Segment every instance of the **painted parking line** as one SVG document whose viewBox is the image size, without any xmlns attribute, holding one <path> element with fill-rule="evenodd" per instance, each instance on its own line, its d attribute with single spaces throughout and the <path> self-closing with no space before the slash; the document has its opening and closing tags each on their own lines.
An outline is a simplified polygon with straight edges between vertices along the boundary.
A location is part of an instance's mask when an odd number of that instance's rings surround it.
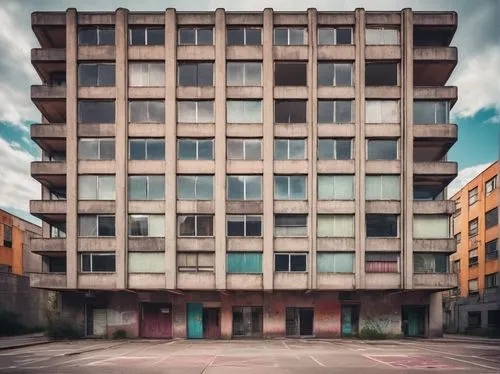
<svg viewBox="0 0 500 374">
<path fill-rule="evenodd" d="M 458 369 L 458 367 L 449 364 L 437 358 L 419 355 L 402 355 L 389 354 L 385 355 L 362 355 L 371 360 L 375 361 L 379 363 L 385 364 L 394 368 L 413 369 Z"/>
<path fill-rule="evenodd" d="M 311 355 L 309 355 L 310 358 L 320 366 L 324 367 L 328 367 L 327 366 Z"/>
</svg>

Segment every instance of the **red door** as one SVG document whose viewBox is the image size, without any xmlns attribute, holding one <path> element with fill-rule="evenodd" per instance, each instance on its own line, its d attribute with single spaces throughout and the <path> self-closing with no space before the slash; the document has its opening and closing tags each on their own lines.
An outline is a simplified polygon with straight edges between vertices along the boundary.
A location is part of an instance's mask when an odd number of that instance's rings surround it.
<svg viewBox="0 0 500 374">
<path fill-rule="evenodd" d="M 150 338 L 172 338 L 172 311 L 171 304 L 151 303 L 143 303 L 141 306 L 142 310 L 141 317 L 141 337 Z"/>
<path fill-rule="evenodd" d="M 203 332 L 204 338 L 209 339 L 216 339 L 220 338 L 220 308 L 203 308 Z"/>
</svg>

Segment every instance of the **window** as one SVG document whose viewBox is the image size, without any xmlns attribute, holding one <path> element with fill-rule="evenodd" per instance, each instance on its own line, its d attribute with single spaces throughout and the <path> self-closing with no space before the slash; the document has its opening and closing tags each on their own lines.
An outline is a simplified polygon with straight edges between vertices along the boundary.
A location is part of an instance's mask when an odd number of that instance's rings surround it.
<svg viewBox="0 0 500 374">
<path fill-rule="evenodd" d="M 415 273 L 447 273 L 448 255 L 441 253 L 414 253 L 413 258 L 413 265 Z"/>
<path fill-rule="evenodd" d="M 488 229 L 497 225 L 498 223 L 498 208 L 494 208 L 494 209 L 488 211 L 485 215 L 485 228 Z"/>
<path fill-rule="evenodd" d="M 227 175 L 227 200 L 262 200 L 262 176 L 256 175 Z"/>
<path fill-rule="evenodd" d="M 178 29 L 178 45 L 213 45 L 213 27 L 183 27 Z"/>
<path fill-rule="evenodd" d="M 399 45 L 399 32 L 397 29 L 393 29 L 381 27 L 367 27 L 365 37 L 366 35 L 366 45 Z"/>
<path fill-rule="evenodd" d="M 149 101 L 143 100 L 135 100 L 129 102 L 129 123 L 165 123 L 165 105 L 164 101 L 160 100 L 153 100 Z"/>
<path fill-rule="evenodd" d="M 262 254 L 253 252 L 231 252 L 227 254 L 227 273 L 262 273 Z"/>
<path fill-rule="evenodd" d="M 307 267 L 306 262 L 307 258 L 307 254 L 303 253 L 275 253 L 275 265 L 274 270 L 277 272 L 306 272 Z"/>
<path fill-rule="evenodd" d="M 178 86 L 196 86 L 200 87 L 205 86 L 214 86 L 213 77 L 213 62 L 183 62 L 178 64 Z"/>
<path fill-rule="evenodd" d="M 178 139 L 177 143 L 178 159 L 181 160 L 213 160 L 213 149 L 214 139 L 182 138 L 183 139 Z"/>
<path fill-rule="evenodd" d="M 275 62 L 274 71 L 275 86 L 307 86 L 307 62 Z"/>
<path fill-rule="evenodd" d="M 275 111 L 274 115 L 275 123 L 306 123 L 306 114 L 307 100 L 275 100 Z"/>
<path fill-rule="evenodd" d="M 103 175 L 79 175 L 78 178 L 78 200 L 115 200 L 115 176 Z"/>
<path fill-rule="evenodd" d="M 262 158 L 261 147 L 262 139 L 240 138 L 227 138 L 227 160 L 261 160 Z"/>
<path fill-rule="evenodd" d="M 350 175 L 318 175 L 318 200 L 354 200 L 354 176 Z"/>
<path fill-rule="evenodd" d="M 44 257 L 47 259 L 48 271 L 50 273 L 66 273 L 66 257 Z"/>
<path fill-rule="evenodd" d="M 398 237 L 398 216 L 393 214 L 366 214 L 366 233 L 367 237 Z"/>
<path fill-rule="evenodd" d="M 274 160 L 302 160 L 306 159 L 306 143 L 305 139 L 274 139 Z"/>
<path fill-rule="evenodd" d="M 79 86 L 85 87 L 90 86 L 115 86 L 115 63 L 82 63 L 78 65 L 78 82 Z"/>
<path fill-rule="evenodd" d="M 366 200 L 400 200 L 400 179 L 399 175 L 366 175 Z"/>
<path fill-rule="evenodd" d="M 106 101 L 84 100 L 78 100 L 78 123 L 85 124 L 115 123 L 115 101 Z"/>
<path fill-rule="evenodd" d="M 227 86 L 262 86 L 262 62 L 227 62 L 227 78 Z"/>
<path fill-rule="evenodd" d="M 214 123 L 214 101 L 177 101 L 177 110 L 178 122 L 183 123 Z"/>
<path fill-rule="evenodd" d="M 497 175 L 486 182 L 485 186 L 485 190 L 486 196 L 493 192 L 496 188 L 496 183 Z"/>
<path fill-rule="evenodd" d="M 413 118 L 414 124 L 447 124 L 449 121 L 449 102 L 419 101 L 414 101 L 413 106 Z"/>
<path fill-rule="evenodd" d="M 261 237 L 262 216 L 258 215 L 229 215 L 226 217 L 227 225 L 227 236 L 234 237 Z"/>
<path fill-rule="evenodd" d="M 454 236 L 455 240 L 455 241 L 457 245 L 460 244 L 461 240 L 461 233 L 459 233 Z"/>
<path fill-rule="evenodd" d="M 227 45 L 262 45 L 261 36 L 261 28 L 241 27 L 231 27 L 227 29 Z"/>
<path fill-rule="evenodd" d="M 453 272 L 456 274 L 460 273 L 460 260 L 455 260 L 453 263 Z"/>
<path fill-rule="evenodd" d="M 164 139 L 129 139 L 129 160 L 165 160 L 165 143 Z"/>
<path fill-rule="evenodd" d="M 478 264 L 478 249 L 476 248 L 469 250 L 469 267 L 477 266 Z"/>
<path fill-rule="evenodd" d="M 476 279 L 471 279 L 473 280 L 469 280 L 468 283 L 469 294 L 477 294 L 478 292 L 478 280 Z"/>
<path fill-rule="evenodd" d="M 318 86 L 352 86 L 352 63 L 341 63 L 319 62 L 317 74 Z"/>
<path fill-rule="evenodd" d="M 491 241 L 490 241 L 485 244 L 486 260 L 497 260 L 498 258 L 498 240 L 496 239 Z"/>
<path fill-rule="evenodd" d="M 149 215 L 129 215 L 129 236 L 134 237 L 134 236 L 141 237 L 164 237 L 165 223 L 165 216 L 157 214 L 153 214 Z"/>
<path fill-rule="evenodd" d="M 80 272 L 115 272 L 115 254 L 107 253 L 80 253 L 80 266 L 81 264 Z"/>
<path fill-rule="evenodd" d="M 229 100 L 226 102 L 227 108 L 227 123 L 262 123 L 262 101 L 252 100 Z"/>
<path fill-rule="evenodd" d="M 498 273 L 494 273 L 485 276 L 485 288 L 497 288 L 498 286 Z"/>
<path fill-rule="evenodd" d="M 87 139 L 83 138 L 78 140 L 78 160 L 115 160 L 115 139 Z"/>
<path fill-rule="evenodd" d="M 398 140 L 375 140 L 371 139 L 367 141 L 367 160 L 398 160 Z"/>
<path fill-rule="evenodd" d="M 5 247 L 12 248 L 12 227 L 4 224 L 4 229 L 3 246 Z"/>
<path fill-rule="evenodd" d="M 318 45 L 333 45 L 352 44 L 352 36 L 353 32 L 352 28 L 346 27 L 333 28 L 327 27 L 318 28 Z"/>
<path fill-rule="evenodd" d="M 352 159 L 352 139 L 334 138 L 318 138 L 318 160 L 348 160 Z"/>
<path fill-rule="evenodd" d="M 354 253 L 345 253 L 317 252 L 317 269 L 318 273 L 354 273 Z"/>
<path fill-rule="evenodd" d="M 274 27 L 274 45 L 302 45 L 306 44 L 306 29 L 301 27 L 292 27 L 288 28 L 284 27 Z"/>
<path fill-rule="evenodd" d="M 177 200 L 213 200 L 213 176 L 209 175 L 201 175 L 197 176 L 187 175 L 177 175 Z"/>
<path fill-rule="evenodd" d="M 162 62 L 147 63 L 143 62 L 129 62 L 128 66 L 129 68 L 129 85 L 132 87 L 142 87 L 146 86 L 151 87 L 165 87 L 165 64 Z"/>
<path fill-rule="evenodd" d="M 353 101 L 343 100 L 332 101 L 330 100 L 319 100 L 318 103 L 318 119 L 317 117 L 318 124 L 327 123 L 349 123 L 353 122 Z"/>
<path fill-rule="evenodd" d="M 479 311 L 474 311 L 472 312 L 468 312 L 467 317 L 468 315 L 468 328 L 477 328 L 481 327 L 481 312 Z M 472 293 L 470 290 L 469 288 L 469 293 Z M 474 293 L 477 293 L 477 289 L 476 291 Z M 476 283 L 477 285 L 477 281 L 476 279 Z M 470 285 L 470 280 L 469 283 Z"/>
<path fill-rule="evenodd" d="M 399 273 L 399 253 L 371 253 L 367 252 L 365 255 L 365 273 Z"/>
<path fill-rule="evenodd" d="M 477 218 L 470 221 L 469 222 L 469 237 L 472 237 L 477 235 L 478 233 L 478 220 Z"/>
<path fill-rule="evenodd" d="M 307 236 L 307 215 L 295 214 L 276 214 L 274 218 L 274 237 L 302 237 Z"/>
<path fill-rule="evenodd" d="M 80 215 L 78 218 L 78 229 L 80 237 L 115 237 L 115 215 Z"/>
<path fill-rule="evenodd" d="M 189 237 L 191 236 L 200 237 L 209 237 L 213 236 L 213 215 L 177 215 L 177 235 L 181 237 L 185 236 Z"/>
<path fill-rule="evenodd" d="M 64 227 L 62 227 L 50 226 L 50 238 L 65 238 L 66 236 L 66 228 L 64 223 Z"/>
<path fill-rule="evenodd" d="M 395 100 L 365 100 L 366 118 L 365 123 L 400 123 L 400 108 L 399 101 Z"/>
<path fill-rule="evenodd" d="M 164 27 L 156 26 L 151 26 L 147 27 L 129 27 L 129 45 L 164 45 L 165 39 L 165 31 Z"/>
<path fill-rule="evenodd" d="M 354 237 L 354 215 L 336 214 L 328 215 L 324 214 L 319 214 L 317 217 L 317 237 Z"/>
<path fill-rule="evenodd" d="M 129 252 L 128 255 L 128 273 L 165 273 L 165 252 Z"/>
<path fill-rule="evenodd" d="M 80 27 L 78 30 L 78 45 L 115 45 L 115 31 L 113 27 L 103 27 Z"/>
<path fill-rule="evenodd" d="M 303 175 L 274 175 L 274 199 L 279 200 L 306 200 L 306 187 L 307 177 Z"/>
<path fill-rule="evenodd" d="M 365 86 L 397 86 L 399 81 L 398 76 L 398 63 L 394 62 L 366 62 L 365 67 Z"/>
<path fill-rule="evenodd" d="M 177 266 L 179 272 L 213 272 L 215 263 L 215 257 L 214 253 L 177 253 Z"/>
<path fill-rule="evenodd" d="M 158 175 L 138 176 L 134 175 L 128 177 L 128 196 L 129 200 L 164 200 L 165 196 L 165 175 Z"/>
</svg>

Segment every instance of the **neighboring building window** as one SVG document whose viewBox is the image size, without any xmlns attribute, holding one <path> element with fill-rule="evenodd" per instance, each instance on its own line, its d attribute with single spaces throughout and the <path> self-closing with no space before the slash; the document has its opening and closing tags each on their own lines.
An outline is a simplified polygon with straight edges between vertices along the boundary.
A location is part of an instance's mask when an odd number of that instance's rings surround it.
<svg viewBox="0 0 500 374">
<path fill-rule="evenodd" d="M 366 214 L 366 233 L 367 237 L 398 237 L 398 215 L 392 214 Z"/>
<path fill-rule="evenodd" d="M 398 76 L 399 64 L 394 62 L 365 62 L 365 86 L 397 86 L 399 81 Z"/>
<path fill-rule="evenodd" d="M 261 139 L 243 138 L 227 138 L 227 160 L 262 160 L 262 154 L 261 147 L 262 141 Z"/>
<path fill-rule="evenodd" d="M 365 103 L 366 114 L 366 118 L 365 122 L 369 124 L 374 123 L 372 124 L 382 123 L 395 124 L 400 122 L 400 105 L 399 101 L 395 100 L 366 100 Z"/>
<path fill-rule="evenodd" d="M 81 266 L 80 271 L 83 272 L 115 272 L 115 254 L 107 253 L 80 253 L 80 262 Z"/>
<path fill-rule="evenodd" d="M 295 62 L 283 61 L 281 62 L 275 62 L 274 71 L 274 86 L 307 86 L 307 62 Z"/>
<path fill-rule="evenodd" d="M 50 237 L 53 238 L 65 238 L 66 236 L 66 228 L 64 223 L 64 227 L 62 227 L 50 226 Z"/>
<path fill-rule="evenodd" d="M 333 45 L 352 44 L 352 38 L 353 30 L 352 28 L 344 27 L 333 28 L 329 27 L 319 27 L 318 30 L 318 45 Z"/>
<path fill-rule="evenodd" d="M 485 244 L 486 260 L 497 260 L 498 258 L 498 238 L 494 240 L 490 241 Z"/>
<path fill-rule="evenodd" d="M 129 200 L 164 200 L 165 196 L 165 175 L 135 175 L 128 177 L 128 196 Z"/>
<path fill-rule="evenodd" d="M 485 288 L 497 288 L 498 286 L 498 273 L 492 273 L 494 274 L 489 274 L 485 276 Z"/>
<path fill-rule="evenodd" d="M 115 63 L 80 63 L 78 66 L 78 85 L 82 87 L 101 86 L 115 86 Z"/>
<path fill-rule="evenodd" d="M 214 141 L 213 139 L 193 138 L 182 138 L 177 140 L 178 160 L 213 160 L 213 147 Z"/>
<path fill-rule="evenodd" d="M 468 191 L 469 205 L 471 205 L 475 204 L 478 200 L 478 187 L 476 187 Z"/>
<path fill-rule="evenodd" d="M 128 273 L 165 273 L 165 252 L 128 252 Z"/>
<path fill-rule="evenodd" d="M 146 62 L 129 62 L 128 66 L 129 68 L 129 86 L 134 87 L 165 87 L 165 64 L 162 62 L 144 63 Z"/>
<path fill-rule="evenodd" d="M 431 215 L 414 215 L 413 222 L 413 235 L 415 239 L 446 239 L 450 237 L 450 230 L 449 215 L 437 215 L 433 214 Z"/>
<path fill-rule="evenodd" d="M 274 143 L 274 160 L 302 160 L 306 159 L 306 139 L 292 139 L 275 138 Z"/>
<path fill-rule="evenodd" d="M 307 104 L 307 100 L 275 100 L 275 104 L 274 119 L 275 123 L 306 123 Z"/>
<path fill-rule="evenodd" d="M 79 175 L 78 178 L 78 200 L 115 200 L 115 176 L 105 175 Z"/>
<path fill-rule="evenodd" d="M 165 143 L 164 139 L 129 139 L 129 160 L 165 160 Z"/>
<path fill-rule="evenodd" d="M 306 200 L 306 187 L 307 177 L 303 175 L 274 175 L 274 200 Z"/>
<path fill-rule="evenodd" d="M 164 27 L 159 26 L 141 27 L 134 27 L 129 27 L 129 45 L 164 45 L 165 39 L 165 31 Z"/>
<path fill-rule="evenodd" d="M 448 255 L 441 253 L 414 253 L 413 258 L 413 265 L 415 273 L 446 273 L 447 271 Z"/>
<path fill-rule="evenodd" d="M 366 187 L 366 200 L 400 200 L 400 179 L 399 175 L 366 175 Z"/>
<path fill-rule="evenodd" d="M 353 123 L 353 101 L 347 100 L 318 100 L 318 110 L 317 117 L 318 124 L 329 123 Z"/>
<path fill-rule="evenodd" d="M 227 200 L 262 200 L 262 176 L 258 175 L 227 175 Z"/>
<path fill-rule="evenodd" d="M 227 45 L 262 45 L 261 34 L 262 28 L 247 27 L 229 27 L 227 30 Z"/>
<path fill-rule="evenodd" d="M 214 101 L 210 100 L 206 100 L 202 101 L 177 101 L 177 114 L 178 122 L 183 123 L 214 123 Z"/>
<path fill-rule="evenodd" d="M 365 32 L 366 38 L 365 40 L 367 45 L 397 45 L 400 43 L 399 38 L 399 31 L 396 29 L 387 28 L 383 27 L 367 27 Z"/>
<path fill-rule="evenodd" d="M 227 100 L 226 104 L 227 106 L 227 123 L 262 123 L 262 101 L 258 100 Z"/>
<path fill-rule="evenodd" d="M 469 267 L 477 266 L 478 264 L 478 249 L 476 248 L 469 250 Z"/>
<path fill-rule="evenodd" d="M 110 124 L 115 123 L 115 102 L 111 100 L 104 100 L 100 101 L 94 100 L 78 100 L 78 123 L 83 124 Z"/>
<path fill-rule="evenodd" d="M 297 214 L 276 214 L 274 218 L 274 237 L 303 237 L 307 236 L 307 215 Z"/>
<path fill-rule="evenodd" d="M 478 280 L 476 279 L 471 279 L 473 280 L 469 280 L 468 283 L 469 295 L 473 294 L 477 294 L 479 292 L 478 289 Z"/>
<path fill-rule="evenodd" d="M 180 237 L 209 237 L 213 236 L 213 215 L 177 215 L 177 235 Z"/>
<path fill-rule="evenodd" d="M 165 216 L 160 214 L 142 215 L 129 215 L 129 236 L 134 237 L 134 236 L 141 237 L 164 237 L 165 223 Z"/>
<path fill-rule="evenodd" d="M 305 272 L 307 268 L 306 261 L 307 263 L 307 254 L 303 253 L 275 253 L 275 266 L 274 270 L 277 272 Z"/>
<path fill-rule="evenodd" d="M 318 175 L 317 180 L 318 196 L 318 200 L 354 200 L 354 175 Z"/>
<path fill-rule="evenodd" d="M 232 237 L 258 237 L 262 236 L 262 216 L 258 215 L 227 215 L 226 219 L 227 223 L 227 236 Z"/>
<path fill-rule="evenodd" d="M 345 214 L 319 214 L 317 217 L 317 237 L 354 237 L 354 216 Z"/>
<path fill-rule="evenodd" d="M 78 215 L 78 231 L 80 237 L 115 237 L 115 215 Z"/>
<path fill-rule="evenodd" d="M 100 139 L 95 139 L 81 138 L 78 142 L 78 160 L 115 160 L 115 140 L 106 138 Z"/>
<path fill-rule="evenodd" d="M 227 86 L 262 86 L 262 62 L 227 62 L 227 79 Z"/>
<path fill-rule="evenodd" d="M 439 101 L 414 101 L 413 106 L 413 118 L 414 124 L 445 124 L 449 123 L 449 114 L 450 108 L 449 102 Z"/>
<path fill-rule="evenodd" d="M 488 328 L 500 329 L 500 309 L 495 309 L 497 310 L 488 310 L 487 319 L 488 317 Z"/>
<path fill-rule="evenodd" d="M 469 237 L 473 237 L 477 235 L 478 233 L 478 219 L 476 218 L 470 221 L 469 222 Z"/>
<path fill-rule="evenodd" d="M 78 30 L 78 41 L 79 45 L 115 45 L 115 31 L 113 27 L 104 27 L 100 26 L 98 27 L 80 27 Z"/>
<path fill-rule="evenodd" d="M 262 253 L 250 252 L 228 252 L 227 255 L 227 273 L 262 273 Z"/>
<path fill-rule="evenodd" d="M 317 252 L 317 269 L 318 273 L 354 273 L 354 253 L 345 253 L 341 252 L 337 253 L 325 252 Z"/>
<path fill-rule="evenodd" d="M 204 253 L 201 252 L 197 253 L 177 253 L 177 266 L 179 272 L 213 272 L 215 263 L 215 255 L 212 253 Z"/>
<path fill-rule="evenodd" d="M 5 247 L 12 248 L 12 227 L 4 224 L 4 231 L 3 246 Z"/>
<path fill-rule="evenodd" d="M 352 86 L 352 63 L 340 63 L 322 62 L 318 62 L 318 66 L 317 79 L 318 86 Z"/>
<path fill-rule="evenodd" d="M 306 29 L 302 27 L 274 27 L 274 45 L 302 45 L 306 44 Z"/>
<path fill-rule="evenodd" d="M 178 86 L 196 86 L 200 87 L 205 86 L 214 86 L 213 77 L 213 62 L 179 62 L 178 65 Z"/>
<path fill-rule="evenodd" d="M 177 200 L 213 200 L 213 176 L 209 175 L 200 175 L 196 176 L 190 175 L 177 175 Z"/>
<path fill-rule="evenodd" d="M 398 160 L 398 140 L 380 140 L 368 139 L 367 142 L 367 160 Z"/>
<path fill-rule="evenodd" d="M 486 196 L 493 192 L 496 188 L 496 184 L 497 176 L 495 176 L 489 180 L 485 183 L 485 190 Z"/>
<path fill-rule="evenodd" d="M 459 274 L 460 272 L 460 260 L 455 260 L 453 263 L 453 271 L 455 274 Z"/>
<path fill-rule="evenodd" d="M 455 241 L 457 245 L 460 244 L 461 240 L 461 233 L 459 233 L 454 236 L 455 240 Z"/>
<path fill-rule="evenodd" d="M 467 317 L 468 315 L 468 328 L 480 328 L 481 326 L 481 312 L 479 311 L 471 311 L 473 312 L 468 312 Z M 470 291 L 469 289 L 469 293 L 471 293 Z M 476 282 L 477 284 L 477 279 Z"/>
<path fill-rule="evenodd" d="M 181 27 L 178 31 L 178 45 L 213 45 L 213 27 Z"/>
<path fill-rule="evenodd" d="M 47 261 L 48 269 L 49 273 L 66 273 L 66 257 L 47 257 Z"/>
<path fill-rule="evenodd" d="M 497 225 L 498 223 L 498 208 L 494 208 L 494 209 L 488 211 L 485 215 L 485 228 L 488 229 Z"/>
<path fill-rule="evenodd" d="M 165 102 L 162 100 L 135 100 L 129 102 L 129 123 L 165 123 Z"/>
<path fill-rule="evenodd" d="M 399 253 L 369 253 L 369 252 L 365 254 L 365 272 L 370 273 L 399 273 Z"/>
<path fill-rule="evenodd" d="M 349 160 L 353 159 L 352 154 L 352 139 L 336 138 L 318 138 L 318 160 Z"/>
</svg>

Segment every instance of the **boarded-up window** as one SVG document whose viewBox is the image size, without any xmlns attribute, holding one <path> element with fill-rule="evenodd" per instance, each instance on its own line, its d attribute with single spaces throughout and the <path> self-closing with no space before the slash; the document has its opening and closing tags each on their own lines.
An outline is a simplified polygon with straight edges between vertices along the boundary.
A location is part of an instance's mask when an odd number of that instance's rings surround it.
<svg viewBox="0 0 500 374">
<path fill-rule="evenodd" d="M 165 254 L 162 252 L 131 252 L 128 256 L 128 271 L 131 273 L 165 273 Z"/>
<path fill-rule="evenodd" d="M 449 220 L 448 216 L 442 215 L 415 215 L 414 218 L 413 228 L 414 232 L 414 238 L 423 239 L 429 239 L 450 238 L 449 225 Z"/>
</svg>

